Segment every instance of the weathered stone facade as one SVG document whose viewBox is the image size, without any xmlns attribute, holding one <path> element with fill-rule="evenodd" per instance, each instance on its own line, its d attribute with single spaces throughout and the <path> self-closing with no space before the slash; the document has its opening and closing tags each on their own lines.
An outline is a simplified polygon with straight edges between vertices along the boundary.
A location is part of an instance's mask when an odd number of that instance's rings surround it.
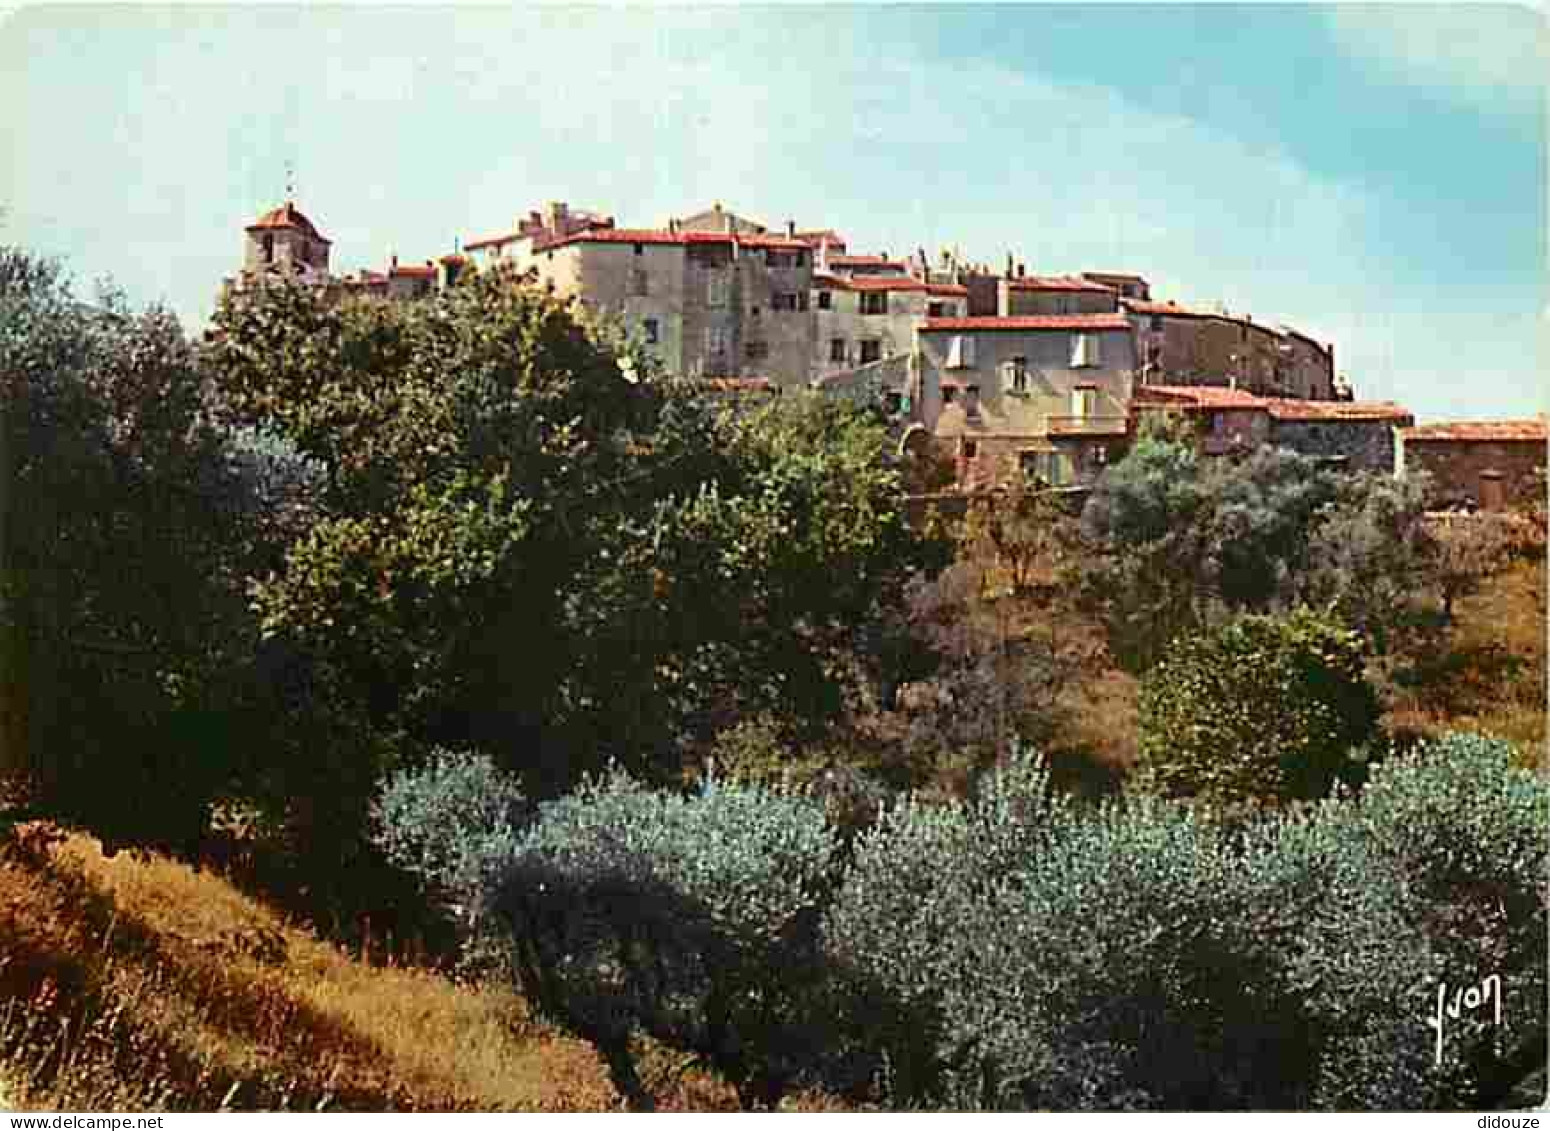
<svg viewBox="0 0 1550 1131">
<path fill-rule="evenodd" d="M 1262 396 L 1328 400 L 1336 398 L 1333 350 L 1296 331 L 1264 325 L 1249 318 L 1147 301 L 1122 300 L 1136 333 L 1145 383 L 1163 385 L 1193 385 L 1238 388 Z"/>
<path fill-rule="evenodd" d="M 1133 340 L 1123 315 L 1089 315 L 1004 318 L 927 319 L 917 330 L 920 391 L 918 417 L 947 453 L 960 461 L 960 482 L 971 487 L 995 482 L 1005 474 L 1009 461 L 1023 463 L 1029 472 L 1058 485 L 1090 479 L 1118 454 L 1127 434 L 1127 415 L 1134 364 Z"/>
<path fill-rule="evenodd" d="M 1476 506 L 1492 510 L 1515 505 L 1543 496 L 1549 425 L 1542 419 L 1499 422 L 1465 422 L 1405 428 L 1398 431 L 1399 461 L 1403 473 L 1424 472 L 1429 476 L 1431 501 L 1437 507 Z"/>
</svg>

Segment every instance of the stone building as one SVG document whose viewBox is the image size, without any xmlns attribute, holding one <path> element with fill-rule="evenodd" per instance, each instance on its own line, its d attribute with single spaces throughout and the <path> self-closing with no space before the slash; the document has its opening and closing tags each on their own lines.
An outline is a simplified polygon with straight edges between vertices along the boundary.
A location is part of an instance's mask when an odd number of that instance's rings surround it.
<svg viewBox="0 0 1550 1131">
<path fill-rule="evenodd" d="M 1028 276 L 1020 275 L 998 280 L 998 315 L 1008 317 L 1035 315 L 1058 315 L 1114 313 L 1119 310 L 1117 292 L 1107 286 L 1082 278 L 1066 276 Z"/>
<path fill-rule="evenodd" d="M 1207 386 L 1168 386 L 1154 385 L 1135 388 L 1131 408 L 1136 421 L 1151 413 L 1181 415 L 1191 422 L 1200 452 L 1207 455 L 1240 454 L 1266 444 L 1289 449 L 1353 471 L 1395 472 L 1397 464 L 1395 432 L 1414 423 L 1411 412 L 1392 402 L 1342 402 L 1260 397 L 1242 389 Z"/>
<path fill-rule="evenodd" d="M 1397 438 L 1400 473 L 1423 471 L 1429 476 L 1432 502 L 1436 507 L 1478 507 L 1492 511 L 1544 496 L 1549 426 L 1544 417 L 1529 420 L 1441 423 L 1399 429 Z"/>
<path fill-rule="evenodd" d="M 1055 485 L 1091 480 L 1124 449 L 1135 361 L 1133 336 L 1125 316 L 1117 313 L 1004 317 L 927 318 L 917 327 L 918 418 L 935 440 L 959 461 L 961 485 L 971 487 L 995 483 L 1013 463 Z"/>
<path fill-rule="evenodd" d="M 241 270 L 237 274 L 223 281 L 221 291 L 225 295 L 283 280 L 314 286 L 328 286 L 333 280 L 329 263 L 332 242 L 288 199 L 284 204 L 263 214 L 244 229 Z"/>
<path fill-rule="evenodd" d="M 857 275 L 849 277 L 825 274 L 813 276 L 812 302 L 815 351 L 809 363 L 813 376 L 821 378 L 889 358 L 913 353 L 916 327 L 925 319 L 966 315 L 968 296 L 965 287 L 940 283 L 929 283 L 908 275 Z"/>
<path fill-rule="evenodd" d="M 1137 337 L 1143 383 L 1166 385 L 1209 385 L 1240 388 L 1258 395 L 1327 400 L 1336 399 L 1333 346 L 1322 346 L 1303 333 L 1254 321 L 1251 317 L 1136 299 L 1122 299 L 1120 303 L 1129 316 Z"/>
</svg>

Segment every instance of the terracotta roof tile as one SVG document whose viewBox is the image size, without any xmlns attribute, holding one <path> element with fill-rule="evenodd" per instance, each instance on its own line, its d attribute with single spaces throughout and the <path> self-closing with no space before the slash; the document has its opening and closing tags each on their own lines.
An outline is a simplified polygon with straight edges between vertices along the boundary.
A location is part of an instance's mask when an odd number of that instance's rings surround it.
<svg viewBox="0 0 1550 1131">
<path fill-rule="evenodd" d="M 901 272 L 905 271 L 906 266 L 903 262 L 889 259 L 885 256 L 873 255 L 830 255 L 826 261 L 832 266 L 847 266 L 851 267 L 870 266 L 878 266 L 895 267 Z"/>
<path fill-rule="evenodd" d="M 758 234 L 738 236 L 738 242 L 748 247 L 782 250 L 805 251 L 810 250 L 811 245 L 802 239 L 772 234 Z"/>
<path fill-rule="evenodd" d="M 1123 307 L 1133 313 L 1140 314 L 1200 318 L 1228 318 L 1228 316 L 1215 311 L 1181 306 L 1174 302 L 1161 302 L 1130 299 L 1121 297 L 1120 302 Z"/>
<path fill-rule="evenodd" d="M 926 284 L 926 290 L 929 295 L 943 297 L 968 297 L 968 287 L 956 284 Z"/>
<path fill-rule="evenodd" d="M 877 276 L 853 276 L 847 279 L 848 289 L 855 291 L 878 292 L 926 291 L 926 285 L 923 281 L 907 275 L 881 275 Z"/>
<path fill-rule="evenodd" d="M 1402 406 L 1392 402 L 1356 402 L 1308 400 L 1284 398 L 1270 398 L 1265 400 L 1272 419 L 1291 421 L 1354 421 L 1363 420 L 1401 422 L 1413 422 L 1413 414 Z"/>
<path fill-rule="evenodd" d="M 1265 407 L 1264 400 L 1244 390 L 1215 386 L 1178 386 L 1149 385 L 1136 388 L 1132 399 L 1139 404 L 1177 405 L 1181 407 L 1216 408 L 1237 408 L 1252 409 Z"/>
<path fill-rule="evenodd" d="M 436 273 L 434 266 L 407 265 L 401 266 L 395 265 L 389 268 L 388 276 L 393 277 L 434 278 Z"/>
<path fill-rule="evenodd" d="M 1504 421 L 1450 422 L 1423 425 L 1402 429 L 1401 433 L 1405 441 L 1496 442 L 1530 442 L 1545 443 L 1550 436 L 1550 423 L 1542 419 L 1535 419 Z"/>
<path fill-rule="evenodd" d="M 332 243 L 321 235 L 309 219 L 295 207 L 293 203 L 288 201 L 283 205 L 263 214 L 252 224 L 247 227 L 246 231 L 286 229 L 298 229 L 320 242 Z"/>
<path fill-rule="evenodd" d="M 1048 277 L 1038 276 L 1028 276 L 1008 280 L 1008 289 L 1016 291 L 1037 291 L 1085 292 L 1109 294 L 1114 292 L 1112 288 L 1085 279 L 1067 276 Z"/>
<path fill-rule="evenodd" d="M 926 319 L 918 328 L 923 332 L 981 331 L 1093 330 L 1130 330 L 1130 324 L 1123 314 L 1109 313 L 1083 314 L 1016 316 L 980 316 Z"/>
</svg>

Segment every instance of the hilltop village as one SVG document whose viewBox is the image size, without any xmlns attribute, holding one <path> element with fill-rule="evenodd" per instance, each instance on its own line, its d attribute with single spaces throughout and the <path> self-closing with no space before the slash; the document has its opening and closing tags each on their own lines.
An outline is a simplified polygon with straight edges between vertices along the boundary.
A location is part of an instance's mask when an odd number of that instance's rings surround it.
<svg viewBox="0 0 1550 1131">
<path fill-rule="evenodd" d="M 1220 455 L 1268 441 L 1355 469 L 1398 471 L 1408 464 L 1443 470 L 1443 500 L 1492 506 L 1528 487 L 1534 466 L 1544 467 L 1544 420 L 1415 430 L 1413 415 L 1398 403 L 1360 401 L 1335 364 L 1335 346 L 1284 324 L 1159 299 L 1140 275 L 1106 271 L 1053 275 L 1034 274 L 1011 253 L 1000 269 L 918 249 L 902 257 L 854 253 L 835 229 L 799 230 L 794 222 L 777 231 L 718 205 L 655 228 L 621 228 L 611 216 L 554 202 L 518 218 L 509 231 L 470 240 L 441 258 L 336 276 L 330 266 L 331 241 L 289 200 L 246 226 L 241 270 L 222 287 L 234 293 L 278 279 L 298 281 L 338 296 L 365 294 L 409 301 L 455 285 L 470 271 L 511 270 L 620 323 L 655 353 L 667 371 L 702 381 L 720 395 L 757 398 L 807 386 L 838 396 L 883 396 L 907 445 L 932 444 L 954 462 L 957 488 L 989 487 L 1015 465 L 1053 486 L 1086 484 L 1122 453 L 1146 413 L 1178 413 L 1193 421 L 1202 452 Z M 1406 438 L 1414 438 L 1417 453 L 1406 461 Z"/>
</svg>

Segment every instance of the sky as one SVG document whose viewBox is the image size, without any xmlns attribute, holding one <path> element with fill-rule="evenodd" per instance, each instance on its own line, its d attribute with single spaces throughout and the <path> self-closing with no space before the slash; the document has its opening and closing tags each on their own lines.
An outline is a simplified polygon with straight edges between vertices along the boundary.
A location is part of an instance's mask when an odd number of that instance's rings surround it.
<svg viewBox="0 0 1550 1131">
<path fill-rule="evenodd" d="M 0 240 L 63 259 L 83 292 L 107 276 L 136 303 L 166 303 L 195 331 L 207 322 L 220 281 L 240 264 L 244 226 L 285 199 L 290 164 L 299 206 L 331 240 L 336 272 L 425 260 L 479 236 L 512 230 L 516 217 L 553 199 L 614 215 L 622 226 L 657 226 L 717 203 L 766 224 L 839 229 L 854 251 L 958 250 L 996 266 L 1012 251 L 1033 272 L 1122 271 L 1146 275 L 1155 295 L 1289 323 L 1327 342 L 1362 399 L 1399 399 L 1421 420 L 1515 418 L 1546 410 L 1550 380 L 1550 195 L 1546 173 L 1550 24 L 1541 8 L 1499 5 L 1040 4 L 689 7 L 618 4 L 602 7 L 21 6 L 0 22 Z"/>
</svg>

